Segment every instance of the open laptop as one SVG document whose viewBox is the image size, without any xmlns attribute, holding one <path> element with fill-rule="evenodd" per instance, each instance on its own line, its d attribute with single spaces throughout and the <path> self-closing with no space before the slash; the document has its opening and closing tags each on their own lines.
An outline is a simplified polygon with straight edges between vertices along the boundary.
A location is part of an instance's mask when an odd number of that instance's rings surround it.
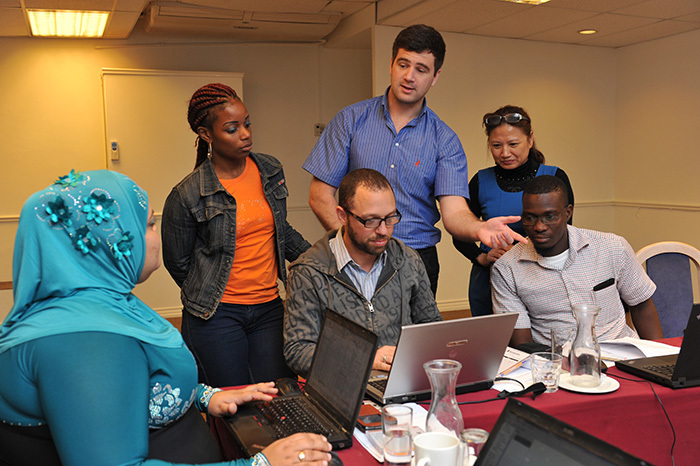
<svg viewBox="0 0 700 466">
<path fill-rule="evenodd" d="M 368 397 L 381 404 L 398 403 L 428 399 L 431 392 L 430 382 L 423 368 L 425 362 L 436 359 L 449 359 L 459 361 L 462 365 L 456 385 L 456 393 L 487 389 L 493 384 L 517 319 L 517 313 L 507 313 L 403 326 L 400 335 L 390 372 L 373 371 L 367 387 Z"/>
<path fill-rule="evenodd" d="M 227 419 L 226 424 L 246 454 L 252 456 L 276 440 L 298 432 L 310 432 L 325 435 L 335 450 L 352 446 L 352 436 L 376 350 L 377 335 L 331 310 L 327 310 L 322 325 L 308 378 L 301 394 L 278 397 L 268 402 L 259 401 L 242 405 L 235 415 Z M 282 412 L 282 408 L 291 408 L 293 412 Z M 303 419 L 306 415 L 313 419 Z"/>
<path fill-rule="evenodd" d="M 527 464 L 542 466 L 607 466 L 611 465 L 630 466 L 648 466 L 648 463 L 616 447 L 513 398 L 509 398 L 486 443 L 477 458 L 475 466 L 519 466 Z"/>
<path fill-rule="evenodd" d="M 679 354 L 625 360 L 616 362 L 616 368 L 662 385 L 674 388 L 686 388 L 700 385 L 700 304 L 694 304 L 685 331 Z"/>
</svg>

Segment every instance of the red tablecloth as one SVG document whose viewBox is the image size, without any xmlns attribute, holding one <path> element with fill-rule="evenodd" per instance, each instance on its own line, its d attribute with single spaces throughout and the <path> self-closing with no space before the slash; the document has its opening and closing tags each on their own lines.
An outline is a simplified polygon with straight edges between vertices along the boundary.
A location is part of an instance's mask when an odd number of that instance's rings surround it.
<svg viewBox="0 0 700 466">
<path fill-rule="evenodd" d="M 530 395 L 520 399 L 526 403 L 559 419 L 583 430 L 657 466 L 671 465 L 671 449 L 673 441 L 673 432 L 659 400 L 663 403 L 676 434 L 676 443 L 674 449 L 675 464 L 680 466 L 698 464 L 700 456 L 700 387 L 675 390 L 647 382 L 611 367 L 606 373 L 620 382 L 620 388 L 613 393 L 592 395 L 569 392 L 561 389 L 555 393 L 539 395 L 534 401 Z M 466 427 L 478 427 L 491 431 L 506 401 L 501 400 L 473 405 L 460 405 Z M 352 448 L 339 451 L 339 455 L 346 466 L 380 464 L 356 441 Z M 235 451 L 235 445 L 223 424 L 219 422 L 215 424 L 224 450 Z M 458 396 L 458 401 L 481 400 L 496 397 L 496 390 L 487 390 Z M 668 344 L 680 345 L 681 338 L 664 340 Z"/>
</svg>

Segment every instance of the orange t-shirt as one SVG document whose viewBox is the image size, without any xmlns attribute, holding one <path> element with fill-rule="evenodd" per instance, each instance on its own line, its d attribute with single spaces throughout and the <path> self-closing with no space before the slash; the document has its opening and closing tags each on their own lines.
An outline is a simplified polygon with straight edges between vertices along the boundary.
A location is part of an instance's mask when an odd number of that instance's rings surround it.
<svg viewBox="0 0 700 466">
<path fill-rule="evenodd" d="M 221 302 L 237 304 L 259 304 L 271 301 L 280 295 L 277 284 L 278 265 L 276 259 L 275 231 L 273 214 L 264 194 L 258 167 L 251 159 L 247 159 L 243 173 L 235 179 L 220 179 L 221 184 L 236 200 L 236 243 L 232 269 Z"/>
</svg>

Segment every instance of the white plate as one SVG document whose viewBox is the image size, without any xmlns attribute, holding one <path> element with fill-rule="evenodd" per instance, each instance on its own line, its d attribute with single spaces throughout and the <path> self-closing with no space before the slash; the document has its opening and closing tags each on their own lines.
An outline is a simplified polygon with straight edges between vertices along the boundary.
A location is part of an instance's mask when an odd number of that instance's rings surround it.
<svg viewBox="0 0 700 466">
<path fill-rule="evenodd" d="M 609 377 L 604 374 L 601 374 L 601 384 L 596 387 L 581 387 L 571 384 L 571 375 L 565 372 L 560 375 L 559 387 L 569 391 L 583 393 L 598 394 L 614 392 L 620 387 L 620 383 L 616 379 Z"/>
</svg>

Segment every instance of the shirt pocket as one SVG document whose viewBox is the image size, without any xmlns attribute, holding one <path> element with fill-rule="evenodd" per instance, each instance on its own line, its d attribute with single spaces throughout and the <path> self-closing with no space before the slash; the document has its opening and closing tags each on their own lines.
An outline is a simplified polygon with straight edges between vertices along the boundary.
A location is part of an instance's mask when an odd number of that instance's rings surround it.
<svg viewBox="0 0 700 466">
<path fill-rule="evenodd" d="M 221 205 L 214 203 L 200 204 L 194 209 L 193 214 L 198 226 L 198 235 L 202 240 L 201 244 L 194 251 L 195 255 L 202 253 L 209 254 L 216 253 L 220 253 L 223 249 L 227 235 L 235 235 L 235 207 L 230 209 L 224 209 Z M 234 220 L 228 229 L 227 226 L 226 217 L 231 214 Z"/>
<path fill-rule="evenodd" d="M 284 180 L 282 180 L 273 188 L 272 193 L 273 197 L 277 200 L 284 200 L 289 197 L 289 192 L 286 184 Z"/>
</svg>

